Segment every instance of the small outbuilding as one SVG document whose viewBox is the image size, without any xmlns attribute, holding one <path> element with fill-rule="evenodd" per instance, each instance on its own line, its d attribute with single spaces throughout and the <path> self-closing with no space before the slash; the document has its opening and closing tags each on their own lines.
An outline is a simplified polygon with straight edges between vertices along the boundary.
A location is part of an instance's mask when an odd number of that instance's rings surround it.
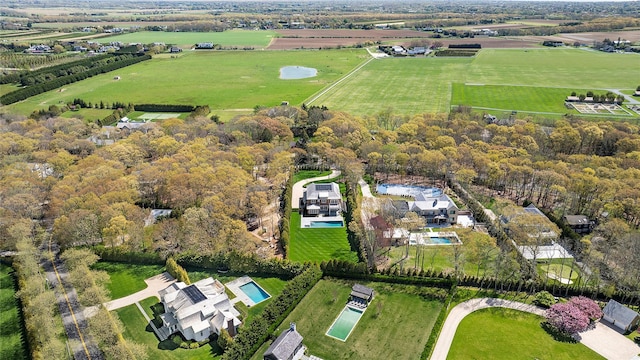
<svg viewBox="0 0 640 360">
<path fill-rule="evenodd" d="M 363 302 L 367 305 L 373 298 L 374 290 L 370 288 L 360 284 L 354 284 L 350 296 L 351 301 L 359 301 Z"/>
<path fill-rule="evenodd" d="M 635 327 L 637 327 L 640 322 L 640 314 L 619 303 L 614 300 L 610 300 L 604 308 L 603 311 L 603 319 L 622 331 L 625 332 L 629 331 Z"/>
</svg>

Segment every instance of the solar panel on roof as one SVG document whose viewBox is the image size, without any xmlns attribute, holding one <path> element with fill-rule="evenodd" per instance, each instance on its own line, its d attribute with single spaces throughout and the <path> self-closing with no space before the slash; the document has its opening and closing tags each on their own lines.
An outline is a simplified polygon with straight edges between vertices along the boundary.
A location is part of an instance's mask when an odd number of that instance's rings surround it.
<svg viewBox="0 0 640 360">
<path fill-rule="evenodd" d="M 183 289 L 184 293 L 188 296 L 192 303 L 195 304 L 200 302 L 206 300 L 206 298 L 204 294 L 194 285 L 191 285 Z"/>
</svg>

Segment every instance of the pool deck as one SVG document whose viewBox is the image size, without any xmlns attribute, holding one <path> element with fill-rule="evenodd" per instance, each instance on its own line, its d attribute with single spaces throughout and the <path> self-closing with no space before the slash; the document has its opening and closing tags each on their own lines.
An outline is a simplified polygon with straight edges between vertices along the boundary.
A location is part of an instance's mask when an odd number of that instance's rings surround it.
<svg viewBox="0 0 640 360">
<path fill-rule="evenodd" d="M 311 228 L 311 222 L 320 221 L 324 222 L 333 221 L 341 221 L 344 227 L 344 220 L 342 216 L 329 216 L 307 217 L 303 217 L 305 216 L 301 217 L 301 222 L 300 227 L 303 228 Z"/>
<path fill-rule="evenodd" d="M 260 285 L 248 276 L 244 276 L 237 279 L 231 281 L 225 284 L 224 285 L 237 297 L 231 300 L 232 304 L 239 302 L 243 302 L 247 307 L 251 307 L 257 304 L 251 299 L 249 297 L 246 293 L 240 289 L 240 286 L 244 285 L 253 281 L 258 287 L 262 288 Z"/>
</svg>

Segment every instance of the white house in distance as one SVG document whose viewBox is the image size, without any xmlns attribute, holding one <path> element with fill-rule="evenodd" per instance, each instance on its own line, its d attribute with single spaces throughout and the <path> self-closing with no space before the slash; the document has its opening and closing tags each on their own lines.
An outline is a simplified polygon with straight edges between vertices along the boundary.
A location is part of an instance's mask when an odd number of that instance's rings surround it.
<svg viewBox="0 0 640 360">
<path fill-rule="evenodd" d="M 238 317 L 240 313 L 234 308 L 225 291 L 224 285 L 214 278 L 206 278 L 188 286 L 183 282 L 177 282 L 158 292 L 166 312 L 160 316 L 164 325 L 158 330 L 170 333 L 181 332 L 183 337 L 188 340 L 202 341 L 214 333 L 219 335 L 222 329 L 227 330 L 234 337 L 241 322 Z"/>
<path fill-rule="evenodd" d="M 329 183 L 313 183 L 308 185 L 304 191 L 301 201 L 302 202 L 301 206 L 304 210 L 303 216 L 316 216 L 320 215 L 327 216 L 338 216 L 340 211 L 342 210 L 342 198 L 338 184 L 333 182 Z"/>
<path fill-rule="evenodd" d="M 640 314 L 619 303 L 614 300 L 609 300 L 609 301 L 603 310 L 603 319 L 622 331 L 622 332 L 626 332 L 639 325 L 640 323 Z"/>
</svg>

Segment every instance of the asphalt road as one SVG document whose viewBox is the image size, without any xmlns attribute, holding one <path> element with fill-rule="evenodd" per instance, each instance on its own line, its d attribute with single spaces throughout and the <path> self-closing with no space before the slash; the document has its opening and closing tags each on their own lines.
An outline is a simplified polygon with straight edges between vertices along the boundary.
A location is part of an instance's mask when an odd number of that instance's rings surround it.
<svg viewBox="0 0 640 360">
<path fill-rule="evenodd" d="M 50 285 L 55 291 L 58 304 L 69 345 L 75 360 L 103 360 L 104 356 L 90 336 L 87 321 L 84 315 L 75 290 L 68 280 L 68 273 L 63 263 L 59 257 L 59 247 L 55 244 L 46 244 L 48 245 L 41 249 L 44 256 L 42 263 L 46 277 Z M 55 259 L 52 262 L 49 256 L 49 250 Z M 62 282 L 62 288 L 57 285 Z"/>
</svg>

